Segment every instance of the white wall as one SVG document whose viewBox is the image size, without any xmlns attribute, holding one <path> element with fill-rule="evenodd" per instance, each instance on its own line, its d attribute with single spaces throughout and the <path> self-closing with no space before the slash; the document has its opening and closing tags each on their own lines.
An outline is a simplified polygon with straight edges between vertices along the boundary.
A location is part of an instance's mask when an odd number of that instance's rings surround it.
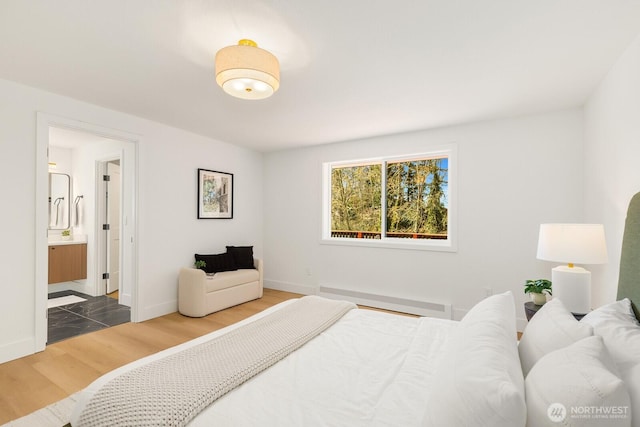
<svg viewBox="0 0 640 427">
<path fill-rule="evenodd" d="M 138 253 L 139 316 L 142 320 L 177 310 L 177 275 L 180 267 L 193 264 L 193 253 L 223 251 L 226 244 L 254 244 L 257 255 L 262 256 L 262 154 L 164 125 L 11 82 L 0 80 L 0 155 L 5 161 L 0 182 L 2 201 L 0 220 L 4 227 L 5 244 L 0 255 L 0 294 L 5 295 L 0 300 L 0 362 L 32 353 L 35 347 L 35 278 L 34 267 L 36 247 L 35 213 L 36 115 L 38 111 L 140 135 L 141 141 L 138 145 Z M 198 167 L 235 173 L 235 194 L 234 220 L 198 220 L 196 209 Z M 38 230 L 37 239 L 46 241 L 46 230 Z"/>
<path fill-rule="evenodd" d="M 70 176 L 73 172 L 73 154 L 71 148 L 58 147 L 51 146 L 49 149 L 49 161 L 57 164 L 53 165 L 49 165 L 49 172 L 69 174 Z"/>
<path fill-rule="evenodd" d="M 595 307 L 616 299 L 621 246 L 627 207 L 632 196 L 640 190 L 640 37 L 638 37 L 618 60 L 588 100 L 585 110 L 585 202 L 586 221 L 604 223 L 609 257 L 608 265 L 602 266 L 593 266 L 589 268 L 593 274 L 592 282 L 593 302 Z"/>
<path fill-rule="evenodd" d="M 525 279 L 549 277 L 553 264 L 536 260 L 538 225 L 544 222 L 576 222 L 582 220 L 583 199 L 582 194 L 583 172 L 582 155 L 583 123 L 581 110 L 570 110 L 543 115 L 481 123 L 272 153 L 265 155 L 264 177 L 265 247 L 265 284 L 270 287 L 314 293 L 320 284 L 392 296 L 452 304 L 457 319 L 485 295 L 483 288 L 490 287 L 494 293 L 512 290 L 518 301 L 518 317 L 525 318 L 522 304 L 526 299 L 522 289 Z M 456 142 L 458 149 L 458 253 L 321 245 L 321 164 L 325 162 L 429 151 L 429 147 Z"/>
</svg>

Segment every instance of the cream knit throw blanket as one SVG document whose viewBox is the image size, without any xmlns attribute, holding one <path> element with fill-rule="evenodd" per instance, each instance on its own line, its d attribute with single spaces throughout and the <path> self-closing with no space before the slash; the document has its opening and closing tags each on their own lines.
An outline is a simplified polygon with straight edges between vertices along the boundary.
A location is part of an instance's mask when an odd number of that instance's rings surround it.
<svg viewBox="0 0 640 427">
<path fill-rule="evenodd" d="M 80 416 L 78 426 L 184 426 L 201 411 L 217 399 L 294 351 L 333 324 L 355 305 L 344 301 L 334 301 L 314 296 L 306 296 L 260 319 L 204 343 L 134 369 L 115 378 L 103 386 L 90 400 Z"/>
</svg>

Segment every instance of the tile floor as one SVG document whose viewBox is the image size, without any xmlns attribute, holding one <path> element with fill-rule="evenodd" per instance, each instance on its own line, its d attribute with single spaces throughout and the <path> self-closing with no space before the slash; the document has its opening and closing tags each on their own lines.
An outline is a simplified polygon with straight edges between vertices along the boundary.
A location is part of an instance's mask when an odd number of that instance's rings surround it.
<svg viewBox="0 0 640 427">
<path fill-rule="evenodd" d="M 130 307 L 118 304 L 118 300 L 107 296 L 94 297 L 74 291 L 63 291 L 49 294 L 49 299 L 69 295 L 75 295 L 87 299 L 85 301 L 48 309 L 48 345 L 71 337 L 117 325 L 130 321 Z"/>
</svg>

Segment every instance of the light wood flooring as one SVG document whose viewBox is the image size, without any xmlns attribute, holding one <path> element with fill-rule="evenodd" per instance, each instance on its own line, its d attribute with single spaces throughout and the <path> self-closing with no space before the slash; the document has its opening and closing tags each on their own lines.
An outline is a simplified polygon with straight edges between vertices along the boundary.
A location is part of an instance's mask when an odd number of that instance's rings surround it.
<svg viewBox="0 0 640 427">
<path fill-rule="evenodd" d="M 237 322 L 278 303 L 293 298 L 301 297 L 297 294 L 265 289 L 263 298 L 200 318 L 190 318 L 174 313 L 140 323 L 127 323 L 99 331 L 75 337 L 47 346 L 45 351 L 0 365 L 0 425 L 28 414 L 66 397 L 82 389 L 103 374 L 130 362 Z"/>
</svg>

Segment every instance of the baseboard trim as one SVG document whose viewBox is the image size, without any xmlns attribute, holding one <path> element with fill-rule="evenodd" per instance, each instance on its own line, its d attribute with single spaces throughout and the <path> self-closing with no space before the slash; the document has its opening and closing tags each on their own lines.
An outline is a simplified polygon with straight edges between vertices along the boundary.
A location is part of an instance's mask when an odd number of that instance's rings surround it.
<svg viewBox="0 0 640 427">
<path fill-rule="evenodd" d="M 308 285 L 303 285 L 286 282 L 271 280 L 267 280 L 263 280 L 263 285 L 265 288 L 287 292 L 297 293 L 305 295 L 315 295 L 319 292 L 315 287 Z"/>
<path fill-rule="evenodd" d="M 366 296 L 372 297 L 371 295 L 354 291 L 322 287 L 319 289 L 309 285 L 303 285 L 280 281 L 264 279 L 264 287 L 270 289 L 307 295 L 318 295 L 330 297 L 332 293 L 334 298 L 349 300 L 362 305 L 365 305 L 397 311 L 411 313 L 416 310 L 408 308 L 399 301 L 389 300 L 381 302 L 377 296 L 374 298 L 366 298 Z M 430 315 L 433 317 L 449 318 L 453 320 L 460 321 L 466 315 L 469 310 L 461 309 L 457 309 L 450 307 L 450 314 L 436 316 Z M 525 329 L 528 322 L 525 318 L 516 317 L 516 324 L 517 331 L 521 332 Z M 331 289 L 331 292 L 321 292 L 327 290 Z M 355 292 L 359 295 L 348 295 L 354 293 Z M 425 315 L 420 313 L 414 313 L 420 315 Z"/>
<path fill-rule="evenodd" d="M 123 305 L 127 306 L 131 308 L 131 304 L 132 298 L 130 294 L 126 294 L 122 293 L 123 294 L 119 294 L 119 302 L 122 306 Z"/>
<path fill-rule="evenodd" d="M 34 337 L 32 337 L 12 342 L 1 346 L 0 347 L 0 363 L 4 363 L 13 360 L 33 354 L 35 354 L 35 341 Z"/>
<path fill-rule="evenodd" d="M 178 311 L 178 300 L 174 300 L 168 302 L 148 307 L 144 307 L 140 310 L 137 322 L 148 320 Z"/>
<path fill-rule="evenodd" d="M 369 293 L 348 289 L 332 287 L 321 285 L 319 295 L 330 298 L 347 300 L 362 305 L 390 310 L 424 316 L 451 319 L 452 313 L 450 304 L 421 300 L 397 297 L 388 295 Z"/>
</svg>

